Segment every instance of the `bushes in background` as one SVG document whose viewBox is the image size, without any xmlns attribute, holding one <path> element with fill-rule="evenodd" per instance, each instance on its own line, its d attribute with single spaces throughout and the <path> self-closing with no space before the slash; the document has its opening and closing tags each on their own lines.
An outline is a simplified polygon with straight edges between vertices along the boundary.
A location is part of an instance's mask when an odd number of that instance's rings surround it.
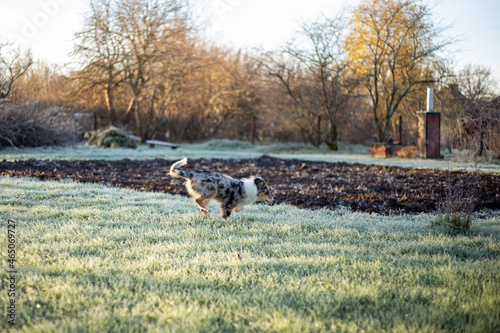
<svg viewBox="0 0 500 333">
<path fill-rule="evenodd" d="M 61 145 L 78 141 L 78 135 L 73 118 L 65 113 L 62 108 L 55 106 L 47 108 L 42 108 L 33 103 L 14 103 L 8 100 L 2 100 L 0 103 L 0 147 L 35 147 L 53 145 Z"/>
</svg>

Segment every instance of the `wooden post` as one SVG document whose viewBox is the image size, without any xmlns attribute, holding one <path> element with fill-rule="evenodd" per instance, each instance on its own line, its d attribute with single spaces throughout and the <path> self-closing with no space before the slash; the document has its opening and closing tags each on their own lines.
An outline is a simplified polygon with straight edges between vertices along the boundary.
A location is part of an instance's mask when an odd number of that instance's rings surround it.
<svg viewBox="0 0 500 333">
<path fill-rule="evenodd" d="M 403 145 L 403 141 L 402 128 L 402 117 L 400 114 L 399 119 L 399 145 Z"/>
<path fill-rule="evenodd" d="M 319 147 L 321 143 L 320 130 L 321 132 L 321 115 L 318 116 L 317 131 L 318 129 L 317 133 L 317 137 L 316 146 Z"/>
<path fill-rule="evenodd" d="M 104 119 L 95 112 L 94 113 L 94 125 L 95 131 L 101 130 L 102 124 L 102 119 Z"/>
<path fill-rule="evenodd" d="M 195 128 L 195 117 L 196 116 L 192 115 L 190 121 L 188 129 L 189 129 L 188 134 L 188 139 L 190 143 L 192 143 L 194 142 Z"/>
<path fill-rule="evenodd" d="M 440 112 L 432 112 L 422 111 L 417 113 L 417 144 L 418 156 L 424 158 L 440 158 Z"/>
<path fill-rule="evenodd" d="M 479 156 L 483 156 L 484 154 L 484 132 L 481 128 L 480 132 L 480 136 L 479 141 L 480 139 L 479 145 L 479 149 L 478 154 Z"/>
<path fill-rule="evenodd" d="M 256 133 L 256 118 L 255 114 L 252 118 L 251 133 L 251 144 L 253 145 L 255 141 Z"/>
</svg>

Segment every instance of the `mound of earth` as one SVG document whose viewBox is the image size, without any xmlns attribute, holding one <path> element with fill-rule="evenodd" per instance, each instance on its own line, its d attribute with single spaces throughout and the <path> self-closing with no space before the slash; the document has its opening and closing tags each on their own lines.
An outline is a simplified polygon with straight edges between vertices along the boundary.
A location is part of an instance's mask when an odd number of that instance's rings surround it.
<svg viewBox="0 0 500 333">
<path fill-rule="evenodd" d="M 256 159 L 234 160 L 211 159 L 193 159 L 182 169 L 186 170 L 207 169 L 223 173 L 239 178 L 260 174 L 267 182 L 277 203 L 287 203 L 301 208 L 314 209 L 324 208 L 333 209 L 339 206 L 350 207 L 353 211 L 372 212 L 386 214 L 434 212 L 444 200 L 446 188 L 462 188 L 464 194 L 476 197 L 475 210 L 489 209 L 500 210 L 500 176 L 495 175 L 415 169 L 386 166 L 339 163 L 313 162 L 300 160 L 281 160 L 264 155 Z M 0 162 L 0 174 L 5 176 L 37 178 L 41 180 L 58 180 L 70 178 L 83 183 L 96 183 L 146 191 L 154 191 L 174 194 L 187 195 L 182 180 L 171 178 L 167 172 L 174 161 L 161 159 L 149 160 L 131 160 L 125 159 L 116 161 L 96 160 L 30 160 L 10 162 Z"/>
</svg>

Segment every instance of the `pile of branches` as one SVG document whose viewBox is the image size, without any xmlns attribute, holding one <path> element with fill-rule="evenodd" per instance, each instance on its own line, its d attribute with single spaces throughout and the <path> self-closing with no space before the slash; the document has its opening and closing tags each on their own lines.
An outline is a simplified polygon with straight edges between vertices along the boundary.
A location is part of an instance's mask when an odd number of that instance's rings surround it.
<svg viewBox="0 0 500 333">
<path fill-rule="evenodd" d="M 72 116 L 65 113 L 63 108 L 54 106 L 47 108 L 42 108 L 33 103 L 15 103 L 8 100 L 0 100 L 0 147 L 34 147 L 66 144 L 78 141 L 78 133 Z"/>
<path fill-rule="evenodd" d="M 137 146 L 135 142 L 130 135 L 123 131 L 114 127 L 111 127 L 102 131 L 86 133 L 86 136 L 90 136 L 87 145 L 101 148 L 117 148 L 121 147 L 126 148 L 136 148 Z"/>
</svg>

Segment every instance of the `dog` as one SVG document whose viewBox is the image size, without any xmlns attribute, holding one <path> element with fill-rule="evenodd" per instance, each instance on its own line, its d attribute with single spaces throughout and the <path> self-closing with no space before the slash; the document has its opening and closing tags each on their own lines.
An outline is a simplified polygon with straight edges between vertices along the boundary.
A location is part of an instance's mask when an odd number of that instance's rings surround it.
<svg viewBox="0 0 500 333">
<path fill-rule="evenodd" d="M 228 219 L 232 212 L 239 212 L 243 210 L 245 205 L 249 205 L 259 201 L 264 201 L 269 204 L 274 204 L 274 200 L 270 193 L 270 189 L 264 180 L 258 176 L 254 176 L 239 180 L 229 176 L 215 172 L 206 170 L 200 170 L 192 172 L 188 172 L 177 169 L 187 164 L 187 159 L 183 158 L 171 165 L 169 175 L 175 178 L 182 178 L 187 180 L 186 187 L 191 197 L 193 197 L 196 203 L 205 217 L 210 218 L 211 211 L 208 207 L 209 202 L 213 199 L 221 203 L 222 219 Z"/>
</svg>

